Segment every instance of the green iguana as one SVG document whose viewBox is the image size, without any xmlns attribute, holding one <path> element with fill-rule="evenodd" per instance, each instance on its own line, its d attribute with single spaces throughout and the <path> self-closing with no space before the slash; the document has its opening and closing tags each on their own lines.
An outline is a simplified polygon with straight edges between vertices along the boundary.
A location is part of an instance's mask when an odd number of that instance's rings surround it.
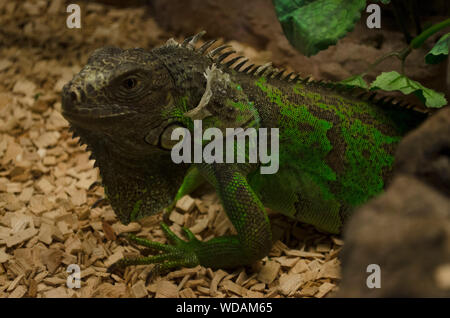
<svg viewBox="0 0 450 318">
<path fill-rule="evenodd" d="M 411 129 L 415 127 L 425 118 L 424 114 L 381 100 L 356 95 L 342 85 L 310 81 L 274 68 L 269 65 L 244 67 L 248 60 L 241 56 L 229 57 L 235 51 L 223 51 L 229 46 L 223 45 L 211 50 L 214 39 L 196 48 L 195 43 L 205 32 L 201 32 L 180 44 L 172 39 L 163 46 L 150 51 L 109 47 L 98 49 L 90 57 L 86 66 L 63 89 L 63 115 L 70 123 L 72 131 L 88 146 L 100 170 L 105 193 L 120 221 L 126 224 L 173 206 L 174 202 L 206 181 L 214 187 L 237 234 L 199 241 L 188 229 L 184 229 L 188 241 L 180 239 L 163 222 L 161 227 L 173 245 L 167 245 L 132 236 L 130 240 L 159 252 L 152 256 L 120 260 L 115 266 L 123 266 L 155 263 L 157 271 L 166 271 L 179 266 L 192 267 L 198 265 L 214 268 L 229 268 L 249 264 L 267 255 L 272 245 L 271 229 L 265 206 L 297 220 L 310 224 L 323 231 L 339 233 L 345 220 L 354 208 L 381 192 L 390 174 L 397 142 Z M 279 171 L 274 174 L 260 174 L 259 163 L 211 163 L 175 164 L 171 159 L 171 150 L 174 144 L 170 137 L 175 127 L 192 128 L 194 119 L 203 119 L 203 127 L 254 127 L 279 128 Z"/>
</svg>

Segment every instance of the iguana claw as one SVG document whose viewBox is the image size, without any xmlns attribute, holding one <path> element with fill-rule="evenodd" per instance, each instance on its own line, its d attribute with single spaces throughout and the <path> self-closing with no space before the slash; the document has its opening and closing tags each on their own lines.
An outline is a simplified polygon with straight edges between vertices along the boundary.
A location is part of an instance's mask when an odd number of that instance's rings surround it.
<svg viewBox="0 0 450 318">
<path fill-rule="evenodd" d="M 186 228 L 183 228 L 183 231 L 189 241 L 185 241 L 179 238 L 165 223 L 161 223 L 161 228 L 166 236 L 173 245 L 169 245 L 151 241 L 143 238 L 140 238 L 132 234 L 127 234 L 127 239 L 139 245 L 144 246 L 154 251 L 163 252 L 159 254 L 146 257 L 128 258 L 124 258 L 113 264 L 108 268 L 108 272 L 112 272 L 118 269 L 133 265 L 137 265 L 156 264 L 150 274 L 152 276 L 166 272 L 177 267 L 194 267 L 199 265 L 199 261 L 195 253 L 195 249 L 200 243 L 192 232 Z"/>
</svg>

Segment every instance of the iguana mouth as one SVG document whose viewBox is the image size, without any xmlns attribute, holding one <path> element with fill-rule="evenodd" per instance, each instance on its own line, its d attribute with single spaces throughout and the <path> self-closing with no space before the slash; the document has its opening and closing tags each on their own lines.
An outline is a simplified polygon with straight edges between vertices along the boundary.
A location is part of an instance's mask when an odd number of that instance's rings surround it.
<svg viewBox="0 0 450 318">
<path fill-rule="evenodd" d="M 84 94 L 77 89 L 71 88 L 68 83 L 63 89 L 62 96 L 62 115 L 71 122 L 76 122 L 80 124 L 93 123 L 93 122 L 97 123 L 102 120 L 121 118 L 128 115 L 136 114 L 136 112 L 126 107 L 113 104 L 90 105 L 82 101 L 85 99 Z"/>
<path fill-rule="evenodd" d="M 122 110 L 121 111 L 114 109 L 109 109 L 109 110 L 102 108 L 87 108 L 83 107 L 68 111 L 64 106 L 62 112 L 63 116 L 71 120 L 81 120 L 85 121 L 117 118 L 132 114 L 136 114 L 136 112 L 127 110 L 126 111 Z"/>
</svg>

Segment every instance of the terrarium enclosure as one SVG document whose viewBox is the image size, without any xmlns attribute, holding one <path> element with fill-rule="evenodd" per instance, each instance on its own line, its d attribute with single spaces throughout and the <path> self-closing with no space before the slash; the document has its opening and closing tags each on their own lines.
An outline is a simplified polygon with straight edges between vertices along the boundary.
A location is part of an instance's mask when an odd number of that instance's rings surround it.
<svg viewBox="0 0 450 318">
<path fill-rule="evenodd" d="M 101 297 L 291 297 L 449 297 L 450 290 L 450 112 L 446 104 L 450 97 L 450 63 L 447 57 L 450 37 L 442 42 L 438 63 L 430 64 L 424 59 L 450 29 L 448 25 L 424 38 L 424 42 L 408 51 L 413 40 L 428 28 L 450 18 L 450 3 L 446 1 L 363 1 L 347 31 L 325 43 L 318 42 L 316 51 L 309 51 L 313 44 L 304 45 L 300 36 L 310 31 L 301 24 L 303 15 L 293 12 L 298 19 L 297 25 L 280 13 L 288 1 L 250 0 L 195 0 L 75 1 L 53 0 L 14 1 L 0 0 L 0 298 Z M 90 152 L 69 129 L 69 123 L 62 115 L 62 89 L 83 67 L 96 49 L 106 46 L 151 49 L 164 45 L 171 38 L 179 42 L 204 30 L 206 34 L 195 44 L 198 48 L 211 39 L 218 39 L 213 48 L 228 43 L 236 53 L 249 59 L 248 64 L 263 65 L 271 61 L 274 68 L 286 70 L 283 76 L 292 72 L 312 81 L 338 82 L 363 74 L 367 89 L 382 72 L 397 72 L 420 84 L 409 89 L 379 87 L 377 98 L 385 96 L 415 107 L 429 115 L 425 122 L 402 140 L 397 153 L 394 175 L 382 193 L 358 208 L 345 226 L 342 234 L 328 234 L 269 209 L 273 246 L 269 255 L 251 265 L 230 269 L 213 269 L 208 267 L 178 268 L 153 276 L 154 265 L 129 266 L 123 270 L 110 272 L 108 268 L 122 258 L 151 254 L 148 250 L 124 239 L 124 233 L 165 244 L 169 243 L 159 224 L 164 219 L 161 213 L 126 224 L 121 223 L 105 196 L 98 167 L 90 157 Z M 168 221 L 171 230 L 182 237 L 182 227 L 188 228 L 201 241 L 236 233 L 213 187 L 205 186 L 181 198 L 174 207 Z M 384 279 L 381 288 L 368 287 L 369 264 L 378 264 Z M 73 263 L 80 269 L 79 287 L 68 284 Z M 298 5 L 308 3 L 339 3 L 338 0 L 292 1 Z M 376 18 L 366 8 L 374 3 L 380 11 Z M 222 63 L 230 61 L 235 55 L 229 55 Z"/>
</svg>

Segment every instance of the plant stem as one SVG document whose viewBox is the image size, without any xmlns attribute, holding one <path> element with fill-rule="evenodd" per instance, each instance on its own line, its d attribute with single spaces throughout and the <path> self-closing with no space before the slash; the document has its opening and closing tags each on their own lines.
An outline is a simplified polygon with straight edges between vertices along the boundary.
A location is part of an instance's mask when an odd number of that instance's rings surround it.
<svg viewBox="0 0 450 318">
<path fill-rule="evenodd" d="M 421 34 L 416 37 L 411 41 L 410 46 L 411 48 L 416 49 L 422 46 L 425 41 L 432 35 L 437 32 L 449 26 L 450 26 L 450 18 L 449 18 L 424 30 Z"/>
<path fill-rule="evenodd" d="M 398 58 L 399 52 L 390 52 L 388 53 L 383 55 L 376 60 L 376 61 L 369 65 L 369 66 L 365 72 L 361 74 L 361 76 L 365 76 L 368 73 L 375 67 L 386 59 L 393 56 L 397 56 Z"/>
<path fill-rule="evenodd" d="M 404 35 L 406 43 L 409 44 L 411 40 L 411 35 L 409 34 L 404 16 L 401 13 L 405 11 L 401 3 L 396 0 L 392 0 L 393 10 L 394 8 L 394 14 L 397 22 Z"/>
<path fill-rule="evenodd" d="M 450 18 L 441 22 L 430 27 L 425 30 L 411 41 L 411 43 L 407 47 L 400 51 L 391 52 L 383 55 L 377 59 L 374 63 L 370 64 L 366 71 L 359 76 L 363 77 L 379 64 L 386 59 L 393 56 L 397 57 L 401 62 L 401 74 L 404 75 L 405 66 L 405 62 L 407 57 L 413 49 L 419 48 L 430 36 L 446 27 L 450 26 Z"/>
<path fill-rule="evenodd" d="M 412 12 L 413 18 L 416 28 L 416 36 L 420 34 L 422 32 L 422 28 L 420 23 L 420 19 L 418 13 L 418 4 L 417 0 L 414 0 L 410 2 L 410 8 Z"/>
</svg>

